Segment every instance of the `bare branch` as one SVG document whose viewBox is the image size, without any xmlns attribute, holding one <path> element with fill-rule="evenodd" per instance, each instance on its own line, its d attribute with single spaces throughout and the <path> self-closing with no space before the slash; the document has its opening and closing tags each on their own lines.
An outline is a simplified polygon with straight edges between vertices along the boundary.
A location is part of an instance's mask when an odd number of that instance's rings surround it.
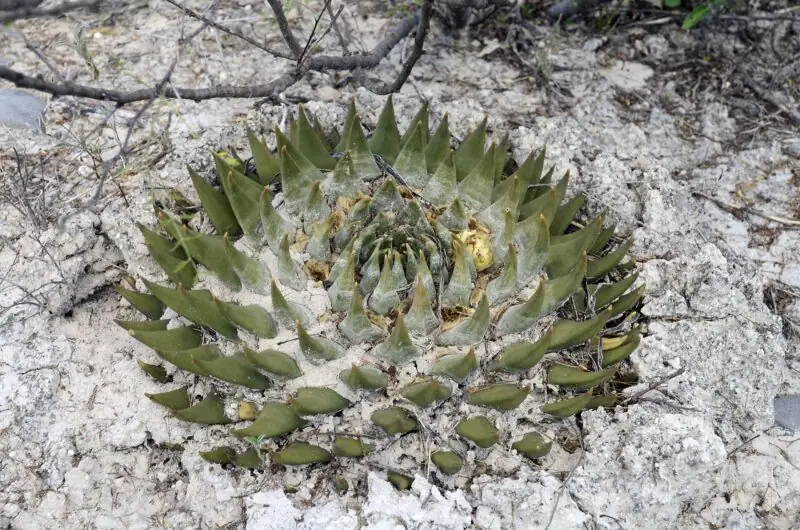
<svg viewBox="0 0 800 530">
<path fill-rule="evenodd" d="M 69 2 L 56 6 L 48 8 L 39 8 L 35 5 L 30 5 L 6 11 L 0 11 L 0 25 L 25 18 L 50 17 L 59 16 L 71 11 L 83 8 L 94 8 L 98 7 L 106 1 L 104 0 L 78 0 L 73 2 Z"/>
<path fill-rule="evenodd" d="M 303 49 L 297 40 L 289 26 L 282 6 L 280 0 L 267 0 L 273 11 L 280 30 L 283 37 L 293 54 L 298 60 L 301 58 Z"/>
<path fill-rule="evenodd" d="M 292 59 L 293 57 L 283 52 L 270 48 L 235 30 L 226 27 L 220 23 L 213 20 L 193 10 L 188 8 L 174 0 L 164 0 L 182 11 L 187 15 L 199 20 L 212 27 L 220 31 L 238 38 L 250 44 L 255 47 L 275 56 L 288 59 Z"/>
<path fill-rule="evenodd" d="M 146 101 L 159 94 L 156 88 L 146 88 L 129 91 L 124 91 L 94 87 L 66 81 L 55 83 L 48 82 L 39 77 L 30 76 L 4 66 L 0 65 L 0 78 L 5 79 L 13 83 L 18 87 L 32 89 L 58 96 L 73 96 L 99 100 L 111 101 L 121 105 L 139 101 Z M 217 98 L 256 98 L 267 97 L 284 90 L 296 82 L 304 73 L 295 69 L 286 73 L 267 84 L 245 86 L 223 85 L 206 88 L 166 88 L 161 96 L 172 99 L 181 98 L 196 101 Z"/>
<path fill-rule="evenodd" d="M 424 43 L 429 29 L 430 17 L 433 6 L 433 0 L 426 0 L 421 10 L 419 22 L 417 28 L 414 46 L 411 54 L 403 65 L 401 71 L 395 80 L 391 83 L 385 83 L 379 86 L 373 87 L 368 87 L 368 89 L 377 94 L 384 95 L 395 92 L 400 89 L 407 80 L 413 68 L 421 56 L 423 52 Z"/>
<path fill-rule="evenodd" d="M 205 88 L 183 88 L 165 87 L 160 96 L 172 99 L 185 99 L 196 101 L 218 98 L 267 98 L 282 92 L 300 80 L 307 71 L 369 69 L 378 65 L 398 43 L 410 33 L 422 18 L 416 14 L 405 19 L 369 52 L 358 53 L 343 57 L 331 56 L 310 56 L 299 66 L 293 68 L 266 84 L 238 86 L 232 85 L 221 85 Z M 18 87 L 36 90 L 58 96 L 73 96 L 99 100 L 111 101 L 121 105 L 139 101 L 146 101 L 159 95 L 157 87 L 145 88 L 127 91 L 88 86 L 68 81 L 50 82 L 38 76 L 31 76 L 7 67 L 0 64 L 0 79 L 8 80 Z"/>
</svg>

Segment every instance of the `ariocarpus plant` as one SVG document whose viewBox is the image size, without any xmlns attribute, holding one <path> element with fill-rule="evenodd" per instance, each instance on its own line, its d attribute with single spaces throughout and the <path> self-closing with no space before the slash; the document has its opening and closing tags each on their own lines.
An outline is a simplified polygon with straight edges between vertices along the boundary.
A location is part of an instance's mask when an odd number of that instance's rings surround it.
<svg viewBox="0 0 800 530">
<path fill-rule="evenodd" d="M 450 475 L 468 476 L 494 451 L 541 459 L 555 441 L 537 430 L 515 435 L 511 427 L 548 424 L 590 408 L 615 406 L 620 369 L 639 343 L 635 309 L 644 292 L 625 257 L 631 241 L 619 243 L 600 217 L 582 222 L 583 194 L 565 201 L 569 174 L 552 182 L 553 169 L 543 175 L 544 150 L 517 166 L 506 158 L 508 139 L 487 146 L 486 120 L 452 149 L 446 114 L 431 135 L 424 105 L 401 137 L 390 98 L 369 137 L 352 103 L 342 131 L 328 134 L 300 107 L 286 134 L 276 127 L 276 153 L 249 132 L 252 160 L 247 163 L 225 153 L 216 153 L 217 187 L 189 169 L 202 208 L 191 214 L 158 208 L 155 228 L 139 227 L 152 257 L 164 271 L 171 284 L 142 280 L 147 293 L 120 287 L 119 292 L 147 319 L 116 322 L 176 369 L 205 379 L 191 394 L 186 385 L 148 396 L 183 421 L 217 425 L 233 424 L 230 443 L 201 453 L 208 461 L 244 467 L 321 464 L 336 461 L 387 469 L 394 485 L 407 488 L 415 471 L 436 469 L 442 482 Z M 159 382 L 169 380 L 166 367 L 139 361 L 143 369 Z M 316 312 L 302 302 L 326 290 L 326 310 Z M 234 303 L 231 291 L 246 295 L 249 303 Z M 336 488 L 347 487 L 343 477 L 332 473 Z M 312 374 L 315 381 L 331 376 L 315 387 L 304 382 Z M 207 395 L 195 402 L 198 388 Z"/>
</svg>

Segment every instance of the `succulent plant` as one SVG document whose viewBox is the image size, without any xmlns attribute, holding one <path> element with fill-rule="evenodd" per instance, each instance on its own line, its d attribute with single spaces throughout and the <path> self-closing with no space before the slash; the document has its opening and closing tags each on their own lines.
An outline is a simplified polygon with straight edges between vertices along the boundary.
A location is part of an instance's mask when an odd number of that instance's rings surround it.
<svg viewBox="0 0 800 530">
<path fill-rule="evenodd" d="M 432 463 L 444 476 L 465 474 L 492 450 L 542 459 L 554 442 L 534 430 L 515 440 L 507 426 L 525 420 L 547 424 L 590 408 L 614 406 L 619 370 L 640 342 L 636 308 L 643 295 L 630 261 L 624 262 L 631 241 L 619 243 L 601 215 L 586 221 L 583 194 L 566 200 L 569 174 L 554 182 L 552 169 L 544 171 L 545 149 L 517 165 L 507 156 L 508 137 L 487 144 L 486 119 L 453 149 L 447 114 L 431 132 L 427 106 L 423 106 L 401 136 L 390 97 L 369 136 L 352 103 L 342 129 L 326 132 L 301 106 L 285 132 L 275 127 L 276 150 L 248 130 L 252 159 L 246 162 L 225 153 L 214 153 L 217 186 L 188 169 L 202 208 L 190 215 L 157 206 L 155 227 L 139 226 L 150 253 L 169 279 L 169 284 L 142 280 L 147 293 L 120 286 L 117 291 L 147 319 L 115 321 L 180 372 L 199 375 L 207 396 L 196 402 L 186 386 L 147 396 L 181 420 L 203 424 L 232 424 L 231 435 L 248 441 L 212 448 L 201 456 L 211 462 L 241 466 L 325 464 L 335 459 L 378 465 L 398 487 L 407 488 L 417 465 Z M 161 383 L 172 379 L 164 366 L 140 361 L 141 369 Z M 419 433 L 426 443 L 387 450 Z M 337 475 L 332 486 L 343 492 L 349 482 Z M 363 411 L 356 417 L 348 412 L 359 402 Z M 402 455 L 423 449 L 409 461 Z"/>
</svg>

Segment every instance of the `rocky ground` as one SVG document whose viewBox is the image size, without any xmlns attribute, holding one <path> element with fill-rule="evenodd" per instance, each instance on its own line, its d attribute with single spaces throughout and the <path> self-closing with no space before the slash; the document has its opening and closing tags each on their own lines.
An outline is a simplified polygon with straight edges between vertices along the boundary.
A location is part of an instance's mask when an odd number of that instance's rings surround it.
<svg viewBox="0 0 800 530">
<path fill-rule="evenodd" d="M 631 395 L 667 379 L 628 408 L 583 413 L 579 448 L 564 468 L 541 469 L 525 464 L 508 475 L 482 475 L 462 490 L 440 489 L 436 477 L 417 477 L 409 493 L 396 492 L 377 470 L 344 496 L 300 482 L 293 493 L 283 492 L 283 477 L 224 470 L 197 457 L 208 435 L 172 420 L 142 394 L 156 388 L 135 365 L 148 352 L 110 322 L 123 306 L 110 284 L 151 267 L 133 221 L 149 219 L 152 197 L 172 188 L 194 198 L 184 165 L 208 166 L 208 149 L 246 145 L 245 125 L 264 131 L 301 100 L 327 125 L 343 118 L 347 100 L 354 95 L 367 121 L 375 121 L 385 99 L 353 87 L 343 75 L 313 74 L 287 91 L 287 99 L 253 107 L 253 100 L 156 101 L 131 137 L 134 150 L 89 210 L 103 162 L 116 154 L 137 110 L 68 97 L 48 101 L 44 133 L 20 129 L 0 131 L 0 202 L 0 527 L 5 528 L 509 528 L 797 528 L 800 524 L 800 444 L 796 443 L 798 417 L 775 420 L 773 398 L 800 392 L 800 262 L 800 140 L 790 112 L 798 107 L 800 14 L 782 6 L 796 21 L 722 19 L 687 33 L 669 18 L 624 16 L 598 30 L 586 21 L 557 26 L 535 17 L 527 29 L 495 19 L 454 33 L 435 21 L 426 52 L 395 101 L 401 122 L 407 122 L 423 97 L 438 117 L 448 112 L 456 135 L 488 116 L 492 129 L 509 132 L 517 160 L 546 143 L 549 163 L 573 173 L 572 187 L 587 191 L 593 211 L 605 209 L 623 232 L 636 236 L 632 252 L 648 285 L 648 333 L 632 361 L 642 380 Z M 0 59 L 27 73 L 48 71 L 25 44 L 22 33 L 49 58 L 55 69 L 84 82 L 125 88 L 155 84 L 177 54 L 176 35 L 199 27 L 166 2 L 132 4 L 112 13 L 81 13 L 61 19 L 17 23 L 0 35 Z M 183 48 L 172 82 L 177 86 L 262 82 L 280 73 L 287 64 L 229 36 L 208 29 Z M 383 5 L 352 2 L 341 15 L 356 49 L 368 49 L 392 24 Z M 224 1 L 216 16 L 280 42 L 266 6 Z M 295 2 L 289 21 L 308 30 L 319 4 Z M 79 23 L 93 61 L 83 60 L 67 42 Z M 395 50 L 372 76 L 395 74 L 407 50 Z"/>
</svg>

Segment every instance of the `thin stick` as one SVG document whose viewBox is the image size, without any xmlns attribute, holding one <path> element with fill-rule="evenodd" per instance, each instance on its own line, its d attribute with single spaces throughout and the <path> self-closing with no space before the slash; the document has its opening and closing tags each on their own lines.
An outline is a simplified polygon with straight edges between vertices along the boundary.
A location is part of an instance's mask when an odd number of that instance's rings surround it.
<svg viewBox="0 0 800 530">
<path fill-rule="evenodd" d="M 643 390 L 624 400 L 624 404 L 629 404 L 635 402 L 644 395 L 662 385 L 672 379 L 681 375 L 685 372 L 685 367 L 681 367 L 681 368 L 662 378 L 658 380 L 651 382 L 646 389 Z"/>
<path fill-rule="evenodd" d="M 213 20 L 173 0 L 164 0 L 179 9 L 187 15 L 203 22 L 219 31 L 223 32 L 238 38 L 250 44 L 255 47 L 275 56 L 288 59 L 293 57 L 277 50 L 270 48 L 235 30 L 227 28 L 220 23 Z"/>
<path fill-rule="evenodd" d="M 699 191 L 693 191 L 692 196 L 701 197 L 714 203 L 721 208 L 731 213 L 745 213 L 755 215 L 770 221 L 792 227 L 800 227 L 800 220 L 795 220 L 771 215 L 746 207 L 741 207 L 731 204 L 725 202 Z"/>
</svg>

